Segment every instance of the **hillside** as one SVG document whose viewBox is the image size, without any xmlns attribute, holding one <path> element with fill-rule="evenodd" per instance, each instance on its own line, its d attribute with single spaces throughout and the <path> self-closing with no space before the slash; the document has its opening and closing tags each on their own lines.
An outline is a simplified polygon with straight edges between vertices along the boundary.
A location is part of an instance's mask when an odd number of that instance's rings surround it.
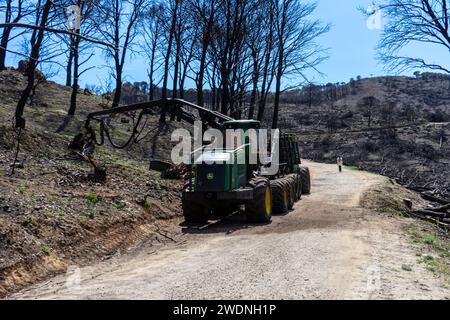
<svg viewBox="0 0 450 320">
<path fill-rule="evenodd" d="M 282 93 L 279 125 L 284 130 L 300 134 L 303 142 L 302 151 L 305 158 L 322 162 L 335 163 L 337 156 L 343 156 L 346 164 L 394 178 L 404 185 L 422 190 L 429 189 L 444 194 L 450 194 L 450 165 L 450 77 L 442 74 L 424 73 L 414 77 L 398 76 L 382 77 L 352 80 L 346 83 L 307 86 L 300 90 L 290 90 Z M 139 93 L 139 83 L 125 85 L 123 103 L 129 103 L 141 101 L 147 97 L 143 92 Z M 267 116 L 265 127 L 270 127 L 273 101 L 273 96 L 269 94 Z M 184 97 L 188 100 L 195 103 L 195 91 L 187 90 Z M 204 95 L 209 102 L 211 93 L 207 90 Z M 246 97 L 247 103 L 251 97 Z"/>
<path fill-rule="evenodd" d="M 256 225 L 247 224 L 238 216 L 218 221 L 201 230 L 176 226 L 172 235 L 176 242 L 160 250 L 144 245 L 134 252 L 80 269 L 81 280 L 77 285 L 67 286 L 67 275 L 62 275 L 12 295 L 11 299 L 149 299 L 215 300 L 332 299 L 450 299 L 449 241 L 432 225 L 402 216 L 406 210 L 399 199 L 408 197 L 419 208 L 424 202 L 416 193 L 406 190 L 389 179 L 365 172 L 346 168 L 340 174 L 333 165 L 305 162 L 312 174 L 312 194 L 304 196 L 288 214 L 275 216 L 271 224 Z"/>
<path fill-rule="evenodd" d="M 92 168 L 77 155 L 68 149 L 68 144 L 82 126 L 87 113 L 108 107 L 108 100 L 80 89 L 78 113 L 63 133 L 55 133 L 65 119 L 71 89 L 47 80 L 40 84 L 25 113 L 27 128 L 22 134 L 16 174 L 9 176 L 16 149 L 17 133 L 13 130 L 11 121 L 15 105 L 25 80 L 19 72 L 10 69 L 0 73 L 0 234 L 0 297 L 65 270 L 72 265 L 85 266 L 121 254 L 137 243 L 144 242 L 152 247 L 175 240 L 161 229 L 179 223 L 181 181 L 161 180 L 159 172 L 148 170 L 149 158 L 169 158 L 171 147 L 168 135 L 180 124 L 172 123 L 162 132 L 158 130 L 158 119 L 156 115 L 148 117 L 145 128 L 148 133 L 140 143 L 123 150 L 113 149 L 106 145 L 96 149 L 95 158 L 107 168 L 108 178 L 104 184 L 91 180 Z M 287 130 L 299 133 L 302 137 L 303 157 L 317 161 L 334 163 L 337 155 L 343 155 L 348 165 L 397 178 L 401 183 L 435 189 L 442 193 L 449 192 L 450 148 L 448 143 L 450 105 L 449 80 L 445 78 L 422 78 L 391 77 L 364 79 L 347 84 L 317 88 L 313 101 L 305 90 L 284 93 L 281 124 Z M 110 119 L 114 141 L 123 142 L 130 136 L 133 114 Z M 371 123 L 369 128 L 367 107 L 360 101 L 371 95 L 376 100 L 371 111 Z M 328 190 L 322 190 L 322 195 L 329 194 Z M 325 217 L 324 224 L 331 222 Z"/>
<path fill-rule="evenodd" d="M 280 115 L 282 128 L 302 135 L 303 143 L 303 156 L 311 160 L 335 163 L 337 156 L 343 156 L 346 164 L 356 166 L 362 169 L 392 177 L 409 186 L 430 189 L 443 193 L 450 193 L 450 78 L 436 74 L 424 74 L 416 78 L 402 77 L 385 77 L 364 79 L 337 86 L 327 86 L 317 89 L 312 102 L 308 98 L 308 89 L 285 94 L 283 107 Z M 367 98 L 373 96 L 371 105 Z"/>
<path fill-rule="evenodd" d="M 90 179 L 92 169 L 88 163 L 81 161 L 79 156 L 69 151 L 68 145 L 76 132 L 80 128 L 87 113 L 102 108 L 105 102 L 102 98 L 80 93 L 78 114 L 65 131 L 60 134 L 54 133 L 64 120 L 70 95 L 70 89 L 49 81 L 40 84 L 33 99 L 25 112 L 27 127 L 22 135 L 19 156 L 19 164 L 14 175 L 10 176 L 11 168 L 16 148 L 16 133 L 13 129 L 11 119 L 18 96 L 25 80 L 21 74 L 14 70 L 8 70 L 0 73 L 0 181 L 0 296 L 64 271 L 71 265 L 84 265 L 119 254 L 134 244 L 141 241 L 163 243 L 170 240 L 159 233 L 159 226 L 180 215 L 180 182 L 161 180 L 159 172 L 148 171 L 148 150 L 152 138 L 151 134 L 143 144 L 123 151 L 113 150 L 107 146 L 97 148 L 95 156 L 106 167 L 108 176 L 106 183 L 98 183 Z M 115 126 L 114 135 L 119 142 L 129 135 L 127 123 Z M 159 152 L 163 152 L 170 147 L 164 134 L 156 140 Z M 157 123 L 157 117 L 150 117 L 146 127 L 151 130 Z"/>
</svg>

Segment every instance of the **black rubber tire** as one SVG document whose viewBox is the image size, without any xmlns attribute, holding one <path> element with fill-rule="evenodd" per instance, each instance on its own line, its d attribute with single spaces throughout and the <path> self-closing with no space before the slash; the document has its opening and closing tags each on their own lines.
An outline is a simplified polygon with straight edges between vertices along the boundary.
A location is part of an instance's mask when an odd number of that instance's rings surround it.
<svg viewBox="0 0 450 320">
<path fill-rule="evenodd" d="M 288 210 L 292 210 L 296 201 L 295 196 L 296 196 L 295 183 L 291 176 L 289 176 L 285 178 L 285 181 L 286 187 L 288 191 Z"/>
<path fill-rule="evenodd" d="M 288 177 L 293 186 L 293 197 L 294 203 L 300 200 L 301 198 L 301 178 L 299 174 L 292 174 L 288 176 Z"/>
<path fill-rule="evenodd" d="M 297 189 L 296 193 L 296 197 L 297 201 L 301 200 L 302 194 L 302 181 L 301 176 L 300 174 L 296 174 L 296 189 Z"/>
<path fill-rule="evenodd" d="M 209 215 L 208 213 L 202 205 L 194 202 L 185 200 L 183 198 L 182 205 L 184 217 L 186 222 L 191 223 L 204 223 L 208 222 Z"/>
<path fill-rule="evenodd" d="M 294 202 L 296 202 L 300 200 L 301 198 L 301 176 L 298 174 L 292 174 L 288 176 L 290 180 L 293 185 L 294 195 Z"/>
<path fill-rule="evenodd" d="M 309 168 L 305 167 L 301 167 L 300 170 L 301 178 L 302 190 L 302 194 L 310 194 L 311 192 L 311 180 Z"/>
<path fill-rule="evenodd" d="M 270 185 L 270 182 L 267 178 L 260 177 L 250 180 L 249 184 L 254 190 L 254 200 L 250 201 L 245 204 L 245 213 L 247 217 L 247 221 L 251 223 L 270 223 L 272 218 L 272 193 Z M 266 194 L 269 189 L 270 193 L 270 212 L 268 215 L 266 208 Z"/>
<path fill-rule="evenodd" d="M 287 193 L 288 192 L 287 187 L 283 179 L 279 179 L 271 181 L 272 196 L 273 202 L 273 213 L 276 214 L 285 214 L 289 210 L 288 205 L 289 207 L 289 202 L 287 198 L 285 196 L 285 192 Z"/>
</svg>

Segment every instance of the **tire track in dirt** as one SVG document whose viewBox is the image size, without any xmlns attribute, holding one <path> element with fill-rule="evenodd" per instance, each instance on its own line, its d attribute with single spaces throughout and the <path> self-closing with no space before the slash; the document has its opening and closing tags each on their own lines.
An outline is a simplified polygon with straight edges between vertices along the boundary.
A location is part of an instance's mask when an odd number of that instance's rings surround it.
<svg viewBox="0 0 450 320">
<path fill-rule="evenodd" d="M 237 220 L 219 223 L 203 231 L 178 227 L 177 231 L 185 243 L 172 245 L 155 252 L 155 247 L 144 246 L 135 253 L 121 256 L 99 264 L 81 269 L 79 283 L 74 286 L 66 286 L 66 276 L 59 276 L 43 284 L 32 287 L 11 297 L 17 299 L 103 299 L 109 298 L 140 299 L 396 299 L 441 299 L 450 296 L 448 290 L 441 287 L 438 280 L 417 264 L 411 273 L 402 272 L 401 267 L 405 263 L 414 265 L 418 260 L 401 229 L 403 221 L 379 215 L 358 205 L 365 190 L 377 184 L 384 183 L 387 179 L 365 172 L 346 170 L 340 175 L 336 166 L 312 163 L 306 163 L 311 169 L 313 181 L 312 194 L 303 198 L 287 216 L 274 217 L 272 224 L 264 226 L 249 226 Z"/>
</svg>

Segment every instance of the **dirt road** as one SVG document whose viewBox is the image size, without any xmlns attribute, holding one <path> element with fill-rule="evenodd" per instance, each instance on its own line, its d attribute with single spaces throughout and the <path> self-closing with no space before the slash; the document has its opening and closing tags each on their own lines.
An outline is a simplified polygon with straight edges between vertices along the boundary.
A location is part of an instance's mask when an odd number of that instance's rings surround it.
<svg viewBox="0 0 450 320">
<path fill-rule="evenodd" d="M 400 219 L 388 218 L 359 207 L 360 196 L 368 188 L 384 179 L 364 172 L 346 170 L 340 175 L 335 166 L 309 163 L 313 176 L 313 193 L 295 206 L 294 211 L 285 216 L 274 218 L 272 224 L 265 226 L 250 226 L 235 221 L 221 222 L 202 231 L 179 227 L 169 233 L 178 243 L 160 250 L 145 245 L 138 250 L 89 267 L 74 269 L 67 275 L 59 276 L 45 283 L 30 288 L 11 297 L 17 299 L 104 299 L 108 298 L 145 299 L 363 299 L 441 299 L 450 297 L 450 290 L 442 288 L 438 279 L 420 265 L 412 247 L 403 233 Z M 412 272 L 402 270 L 402 265 L 412 265 Z"/>
</svg>

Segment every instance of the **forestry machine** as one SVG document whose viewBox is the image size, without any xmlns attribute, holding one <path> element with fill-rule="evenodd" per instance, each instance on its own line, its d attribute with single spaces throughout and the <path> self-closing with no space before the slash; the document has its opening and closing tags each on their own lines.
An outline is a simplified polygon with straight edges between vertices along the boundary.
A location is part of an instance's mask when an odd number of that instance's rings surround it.
<svg viewBox="0 0 450 320">
<path fill-rule="evenodd" d="M 191 223 L 206 223 L 211 215 L 218 216 L 228 215 L 243 207 L 248 221 L 252 223 L 270 223 L 273 214 L 283 214 L 291 210 L 295 202 L 300 200 L 302 194 L 310 194 L 310 174 L 308 168 L 300 166 L 299 137 L 293 134 L 281 134 L 279 141 L 279 169 L 277 173 L 270 176 L 262 175 L 265 166 L 258 160 L 258 164 L 249 164 L 249 157 L 251 142 L 247 135 L 244 139 L 242 146 L 233 150 L 225 148 L 219 152 L 203 152 L 189 168 L 189 176 L 182 195 L 182 204 L 185 220 Z M 236 120 L 226 115 L 196 105 L 180 99 L 163 99 L 94 112 L 88 115 L 84 128 L 74 139 L 70 148 L 81 151 L 82 156 L 93 163 L 92 156 L 95 145 L 103 145 L 106 137 L 114 148 L 124 148 L 131 143 L 139 141 L 139 136 L 145 125 L 138 129 L 144 116 L 158 112 L 164 113 L 162 119 L 169 115 L 171 120 L 186 121 L 192 124 L 196 121 L 202 121 L 203 129 L 212 128 L 224 131 L 228 129 L 236 130 L 241 129 L 245 132 L 251 129 L 259 129 L 261 125 L 260 121 L 250 120 Z M 132 134 L 128 141 L 122 145 L 118 145 L 112 141 L 108 130 L 110 117 L 121 114 L 137 115 Z M 100 134 L 100 141 L 96 137 L 96 129 Z M 244 161 L 236 161 L 238 157 L 243 157 Z M 100 124 L 93 127 L 93 123 Z M 191 156 L 198 153 L 194 151 Z"/>
</svg>

